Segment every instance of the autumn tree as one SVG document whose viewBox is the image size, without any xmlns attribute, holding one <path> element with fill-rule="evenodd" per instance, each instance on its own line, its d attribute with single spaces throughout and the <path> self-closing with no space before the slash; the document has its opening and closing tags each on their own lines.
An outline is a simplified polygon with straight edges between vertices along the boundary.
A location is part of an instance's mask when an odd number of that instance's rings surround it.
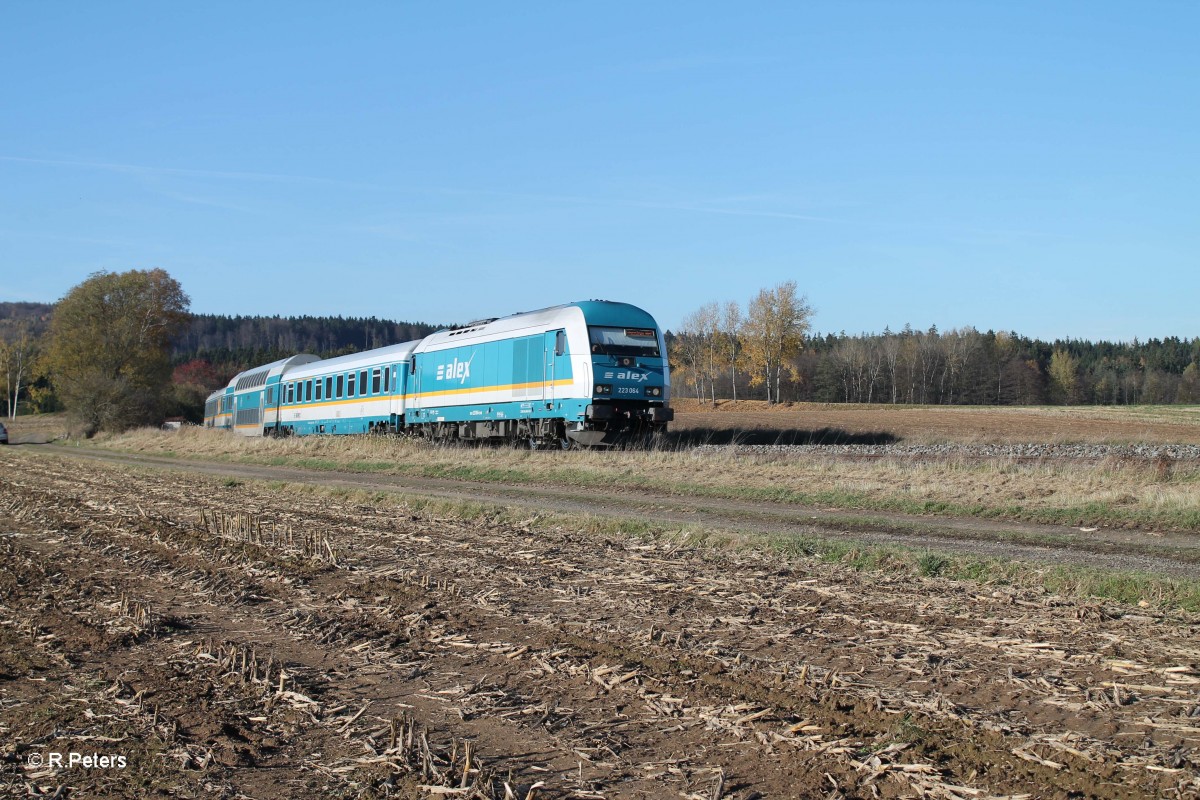
<svg viewBox="0 0 1200 800">
<path fill-rule="evenodd" d="M 1187 365 L 1182 374 L 1179 390 L 1176 398 L 1177 402 L 1192 403 L 1200 403 L 1200 368 L 1195 360 Z"/>
<path fill-rule="evenodd" d="M 60 397 L 87 437 L 101 430 L 116 430 L 157 421 L 169 386 L 171 374 L 169 355 L 172 338 L 187 324 L 189 300 L 177 281 L 161 268 L 147 271 L 133 270 L 122 273 L 98 272 L 74 288 L 56 306 L 50 325 L 46 362 Z"/>
<path fill-rule="evenodd" d="M 691 383 L 695 389 L 697 402 L 700 403 L 703 382 L 701 366 L 702 354 L 701 342 L 697 336 L 681 327 L 679 331 L 671 338 L 668 351 L 672 381 L 680 384 Z"/>
<path fill-rule="evenodd" d="M 228 379 L 223 379 L 211 363 L 203 359 L 192 359 L 176 367 L 172 373 L 172 383 L 182 385 L 193 385 L 209 391 L 216 389 L 226 384 Z"/>
<path fill-rule="evenodd" d="M 38 343 L 31 333 L 28 325 L 20 325 L 10 341 L 0 341 L 0 368 L 4 372 L 5 384 L 5 399 L 7 403 L 7 416 L 10 421 L 16 420 L 21 391 L 28 382 L 28 378 L 37 355 Z"/>
<path fill-rule="evenodd" d="M 773 288 L 760 290 L 749 306 L 743 332 L 745 352 L 749 364 L 754 371 L 753 384 L 765 383 L 768 403 L 780 402 L 780 387 L 784 368 L 802 349 L 804 337 L 809 330 L 812 311 L 805 297 L 797 295 L 796 281 L 788 281 Z"/>
<path fill-rule="evenodd" d="M 1079 361 L 1067 351 L 1062 349 L 1055 349 L 1051 357 L 1048 371 L 1052 401 L 1059 404 L 1069 404 L 1077 402 L 1077 397 L 1079 377 Z"/>
</svg>

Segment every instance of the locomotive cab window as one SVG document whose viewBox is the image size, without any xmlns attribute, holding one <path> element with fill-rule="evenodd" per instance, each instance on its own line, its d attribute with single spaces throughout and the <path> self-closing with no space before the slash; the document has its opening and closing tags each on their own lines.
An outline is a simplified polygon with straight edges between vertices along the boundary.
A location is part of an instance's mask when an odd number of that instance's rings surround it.
<svg viewBox="0 0 1200 800">
<path fill-rule="evenodd" d="M 266 392 L 266 403 L 269 405 L 274 403 L 274 387 L 269 387 Z"/>
<path fill-rule="evenodd" d="M 566 344 L 567 344 L 565 331 L 561 330 L 556 332 L 555 356 L 563 356 L 566 352 Z"/>
<path fill-rule="evenodd" d="M 588 327 L 592 353 L 596 354 L 624 356 L 660 357 L 657 333 L 653 328 L 633 328 L 594 326 Z"/>
</svg>

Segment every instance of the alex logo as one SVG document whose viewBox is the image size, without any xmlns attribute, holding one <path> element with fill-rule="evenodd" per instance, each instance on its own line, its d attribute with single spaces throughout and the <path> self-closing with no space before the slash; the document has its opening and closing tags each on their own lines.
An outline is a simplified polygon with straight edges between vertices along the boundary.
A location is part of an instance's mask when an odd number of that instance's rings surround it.
<svg viewBox="0 0 1200 800">
<path fill-rule="evenodd" d="M 466 361 L 462 361 L 456 358 L 448 363 L 437 365 L 436 380 L 458 380 L 461 386 L 470 376 L 470 368 L 475 354 L 472 354 L 471 360 Z"/>
<path fill-rule="evenodd" d="M 604 379 L 609 379 L 628 380 L 640 383 L 649 379 L 649 373 L 633 371 L 619 371 L 614 373 L 613 371 L 608 371 L 604 373 Z"/>
</svg>

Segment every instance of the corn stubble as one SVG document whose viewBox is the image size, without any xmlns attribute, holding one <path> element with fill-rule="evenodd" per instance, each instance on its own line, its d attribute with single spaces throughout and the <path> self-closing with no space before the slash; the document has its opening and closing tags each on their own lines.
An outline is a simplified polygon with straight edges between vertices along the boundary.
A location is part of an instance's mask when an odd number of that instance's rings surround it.
<svg viewBox="0 0 1200 800">
<path fill-rule="evenodd" d="M 763 552 L 696 548 L 679 539 L 653 540 L 490 519 L 465 520 L 424 510 L 220 482 L 4 454 L 4 473 L 14 477 L 3 507 L 10 524 L 0 543 L 0 644 L 6 689 L 0 724 L 14 748 L 0 779 L 32 796 L 68 789 L 91 796 L 142 796 L 150 789 L 182 795 L 529 798 L 685 797 L 706 799 L 769 796 L 998 798 L 1075 794 L 1099 797 L 1186 797 L 1199 792 L 1200 656 L 1195 615 L 1085 601 L 1017 587 L 882 572 L 865 575 L 842 565 Z M 26 755 L 36 749 L 73 747 L 128 751 L 132 763 L 122 775 L 27 769 Z"/>
</svg>

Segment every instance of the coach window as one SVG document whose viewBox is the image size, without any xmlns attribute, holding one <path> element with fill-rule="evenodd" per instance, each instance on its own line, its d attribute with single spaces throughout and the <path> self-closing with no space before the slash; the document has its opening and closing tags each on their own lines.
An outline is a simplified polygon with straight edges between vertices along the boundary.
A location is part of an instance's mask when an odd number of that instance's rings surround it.
<svg viewBox="0 0 1200 800">
<path fill-rule="evenodd" d="M 344 382 L 343 375 L 336 375 L 336 398 L 342 398 L 344 393 Z"/>
<path fill-rule="evenodd" d="M 347 376 L 347 397 L 355 397 L 355 377 L 353 373 L 349 373 Z"/>
<path fill-rule="evenodd" d="M 265 401 L 267 405 L 273 404 L 274 400 L 274 387 L 271 387 L 266 390 L 266 399 Z"/>
<path fill-rule="evenodd" d="M 390 380 L 391 368 L 386 366 L 383 373 L 383 384 L 385 392 L 390 392 L 391 390 Z"/>
<path fill-rule="evenodd" d="M 333 399 L 333 378 L 328 376 L 325 380 L 325 395 L 327 399 Z"/>
<path fill-rule="evenodd" d="M 368 374 L 366 370 L 359 371 L 359 395 L 367 395 L 367 376 Z"/>
<path fill-rule="evenodd" d="M 318 378 L 314 381 L 315 385 L 315 401 L 322 401 L 322 395 L 323 383 L 322 379 Z"/>
<path fill-rule="evenodd" d="M 287 387 L 287 391 L 286 404 L 292 404 L 294 399 L 294 383 L 289 383 Z"/>
<path fill-rule="evenodd" d="M 306 386 L 305 393 L 306 394 L 305 401 L 310 403 L 313 399 L 313 380 L 307 380 L 305 386 Z"/>
<path fill-rule="evenodd" d="M 379 369 L 374 369 L 372 372 L 371 387 L 372 394 L 377 394 L 380 392 L 381 384 L 381 374 Z"/>
</svg>

